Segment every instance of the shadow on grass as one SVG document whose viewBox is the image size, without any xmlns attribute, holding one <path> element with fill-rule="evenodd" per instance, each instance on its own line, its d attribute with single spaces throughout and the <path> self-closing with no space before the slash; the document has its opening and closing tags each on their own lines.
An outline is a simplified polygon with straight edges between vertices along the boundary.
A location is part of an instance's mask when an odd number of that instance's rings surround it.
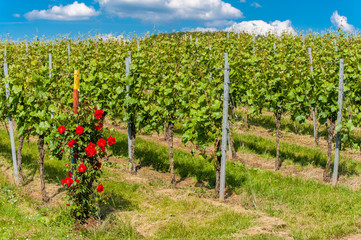
<svg viewBox="0 0 361 240">
<path fill-rule="evenodd" d="M 293 132 L 297 134 L 307 135 L 314 136 L 313 124 L 307 123 L 302 124 L 294 121 L 289 118 L 281 118 L 281 127 L 282 131 L 286 131 Z M 258 116 L 249 116 L 248 119 L 249 124 L 252 125 L 262 127 L 266 129 L 271 132 L 276 130 L 276 123 L 273 115 L 260 115 Z M 361 145 L 361 131 L 354 130 L 350 135 L 351 140 L 355 143 Z M 326 128 L 322 126 L 322 129 L 319 129 L 318 136 L 321 137 L 327 138 L 328 132 Z M 245 114 L 244 112 L 236 112 L 240 117 L 238 118 L 243 119 Z"/>
<path fill-rule="evenodd" d="M 181 178 L 190 177 L 195 177 L 197 181 L 206 181 L 211 187 L 215 187 L 216 172 L 213 163 L 210 159 L 205 159 L 201 157 L 195 157 L 188 153 L 174 148 L 174 154 L 175 164 L 174 162 L 175 171 Z M 152 166 L 156 171 L 163 172 L 167 172 L 169 168 L 168 148 L 164 147 L 152 142 L 137 138 L 136 141 L 135 156 L 141 166 Z M 226 184 L 232 189 L 240 186 L 245 182 L 245 178 L 241 171 L 239 172 L 233 169 L 244 168 L 241 166 L 237 166 L 232 163 L 227 163 Z M 117 132 L 112 134 L 116 137 L 117 141 L 113 152 L 114 155 L 127 156 L 128 152 L 126 135 Z"/>
<path fill-rule="evenodd" d="M 325 168 L 327 162 L 327 158 L 326 154 L 319 149 L 306 147 L 291 143 L 281 142 L 280 145 L 280 157 L 281 161 L 290 160 L 295 163 L 298 163 L 304 166 L 311 164 L 315 166 Z M 246 134 L 235 134 L 234 138 L 236 151 L 238 151 L 241 145 L 253 152 L 260 155 L 265 154 L 269 154 L 274 157 L 276 157 L 276 143 L 274 140 L 257 136 L 250 134 L 244 133 Z M 360 173 L 361 165 L 356 161 L 347 159 L 347 162 L 344 158 L 344 161 L 341 161 L 339 167 L 339 173 L 342 175 L 350 175 Z"/>
<path fill-rule="evenodd" d="M 313 125 L 308 123 L 301 124 L 289 118 L 284 118 L 284 116 L 281 120 L 281 130 L 284 131 L 288 131 L 296 133 L 296 134 L 309 135 L 313 136 L 314 132 Z M 270 131 L 275 131 L 276 129 L 276 122 L 274 118 L 274 115 L 249 115 L 248 119 L 248 123 L 251 125 L 262 127 L 269 130 Z M 328 134 L 326 129 L 322 129 L 321 131 L 320 128 L 318 133 L 319 137 L 327 137 L 327 133 Z M 241 112 L 236 112 L 242 122 L 245 114 L 242 110 Z"/>
<path fill-rule="evenodd" d="M 22 155 L 22 168 L 28 170 L 27 173 L 24 173 L 24 179 L 25 185 L 34 180 L 34 177 L 39 168 L 38 159 L 38 151 L 36 143 L 31 142 L 27 143 L 25 142 L 23 146 Z M 67 175 L 67 170 L 52 165 L 47 157 L 45 157 L 45 179 L 51 182 L 59 182 L 59 179 L 61 179 Z M 0 156 L 2 156 L 7 163 L 12 164 L 12 158 L 10 140 L 6 133 L 7 132 L 0 132 L 3 138 L 0 144 Z M 15 140 L 18 141 L 18 139 Z"/>
<path fill-rule="evenodd" d="M 54 166 L 49 163 L 50 164 L 46 164 L 45 162 L 45 179 L 50 182 L 61 183 L 61 180 L 68 176 L 68 171 L 64 166 L 63 168 Z M 57 161 L 59 160 L 54 160 Z M 61 161 L 60 159 L 59 161 Z"/>
<path fill-rule="evenodd" d="M 100 205 L 101 216 L 105 219 L 108 216 L 117 211 L 131 211 L 136 209 L 136 207 L 128 200 L 124 198 L 121 194 L 115 192 L 111 192 L 107 194 L 105 198 L 105 202 Z"/>
</svg>

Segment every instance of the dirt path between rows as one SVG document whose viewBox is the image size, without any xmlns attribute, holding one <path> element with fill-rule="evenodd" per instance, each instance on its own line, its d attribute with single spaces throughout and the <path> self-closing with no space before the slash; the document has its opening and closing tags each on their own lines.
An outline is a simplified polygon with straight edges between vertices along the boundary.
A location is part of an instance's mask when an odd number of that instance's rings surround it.
<svg viewBox="0 0 361 240">
<path fill-rule="evenodd" d="M 290 232 L 287 228 L 286 222 L 279 218 L 270 216 L 264 212 L 253 209 L 246 209 L 240 205 L 240 195 L 234 194 L 230 195 L 223 203 L 217 200 L 214 195 L 214 190 L 207 189 L 205 193 L 194 195 L 195 189 L 203 189 L 204 185 L 191 178 L 180 179 L 177 177 L 177 182 L 175 186 L 170 184 L 171 178 L 169 173 L 160 173 L 155 171 L 150 167 L 142 167 L 137 171 L 137 175 L 133 175 L 129 173 L 127 168 L 125 167 L 119 169 L 115 168 L 111 170 L 124 177 L 123 178 L 128 182 L 144 184 L 151 182 L 161 183 L 162 186 L 155 187 L 154 192 L 155 196 L 167 196 L 173 200 L 176 201 L 192 198 L 199 198 L 204 201 L 217 207 L 223 207 L 235 212 L 247 215 L 252 215 L 257 217 L 255 225 L 251 227 L 231 236 L 230 239 L 241 239 L 248 236 L 267 234 L 285 238 L 288 239 L 294 239 L 289 236 Z M 142 218 L 141 213 L 137 213 L 136 217 L 133 220 L 133 224 L 138 225 L 137 229 L 141 235 L 147 238 L 152 237 L 152 232 L 149 226 L 144 226 L 137 221 Z M 125 166 L 127 164 L 127 160 L 118 158 L 109 158 L 111 162 Z M 151 226 L 157 228 L 156 223 Z"/>
</svg>

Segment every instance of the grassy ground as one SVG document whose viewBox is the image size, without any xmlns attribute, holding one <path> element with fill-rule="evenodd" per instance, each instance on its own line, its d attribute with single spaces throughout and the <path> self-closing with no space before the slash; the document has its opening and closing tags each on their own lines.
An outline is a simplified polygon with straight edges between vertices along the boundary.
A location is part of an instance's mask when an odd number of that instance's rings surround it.
<svg viewBox="0 0 361 240">
<path fill-rule="evenodd" d="M 175 190 L 161 179 L 157 181 L 151 181 L 147 178 L 142 179 L 128 174 L 126 164 L 107 163 L 103 166 L 104 176 L 100 181 L 104 183 L 106 204 L 101 207 L 102 224 L 95 220 L 87 226 L 80 228 L 66 212 L 65 199 L 60 183 L 67 173 L 64 166 L 65 161 L 60 161 L 47 156 L 45 166 L 48 196 L 53 197 L 48 204 L 42 204 L 40 200 L 40 190 L 37 169 L 37 150 L 35 141 L 24 144 L 24 165 L 26 185 L 22 188 L 17 188 L 5 178 L 12 179 L 10 151 L 6 131 L 0 131 L 0 152 L 2 169 L 4 173 L 0 175 L 0 226 L 3 230 L 0 234 L 0 239 L 66 239 L 70 237 L 74 239 L 169 239 L 173 238 L 196 239 L 227 239 L 234 234 L 238 234 L 242 231 L 256 224 L 257 214 L 237 211 L 224 206 L 219 206 L 195 196 L 196 190 Z M 257 239 L 259 235 L 268 239 L 279 239 L 273 234 L 254 234 L 248 239 Z"/>
<path fill-rule="evenodd" d="M 299 145 L 295 143 L 292 143 L 281 140 L 280 143 L 280 157 L 281 161 L 287 161 L 304 166 L 312 165 L 316 167 L 320 167 L 325 168 L 327 161 L 327 156 L 320 148 L 316 147 L 308 147 Z M 237 151 L 246 151 L 257 154 L 266 158 L 271 157 L 276 157 L 276 148 L 275 141 L 267 137 L 256 136 L 250 133 L 238 133 L 234 134 L 235 146 Z M 341 154 L 340 158 L 339 171 L 339 175 L 353 175 L 355 174 L 360 175 L 361 171 L 361 163 L 352 159 Z M 333 168 L 333 164 L 331 167 Z"/>
<path fill-rule="evenodd" d="M 169 184 L 167 148 L 158 143 L 137 138 L 136 145 L 136 157 L 139 167 L 137 176 L 129 175 L 125 157 L 127 153 L 127 136 L 119 132 L 111 132 L 117 140 L 111 162 L 104 164 L 104 175 L 102 181 L 105 187 L 106 204 L 102 206 L 101 216 L 103 220 L 100 224 L 96 221 L 86 227 L 79 228 L 67 214 L 62 190 L 60 183 L 67 173 L 64 167 L 65 161 L 60 161 L 46 156 L 45 165 L 48 192 L 53 199 L 43 206 L 40 201 L 40 188 L 37 179 L 37 151 L 36 142 L 25 143 L 23 152 L 25 173 L 27 185 L 22 189 L 17 189 L 6 180 L 11 169 L 10 145 L 6 131 L 0 130 L 0 148 L 1 166 L 4 173 L 0 177 L 1 188 L 0 197 L 0 227 L 5 230 L 0 233 L 0 238 L 23 238 L 50 239 L 48 230 L 52 232 L 51 239 L 79 238 L 88 239 L 282 239 L 290 238 L 299 239 L 333 239 L 360 232 L 361 210 L 361 195 L 359 190 L 355 191 L 343 186 L 333 187 L 314 181 L 282 176 L 281 174 L 254 168 L 246 169 L 242 163 L 232 162 L 227 163 L 227 177 L 226 181 L 228 188 L 226 204 L 222 204 L 215 200 L 213 193 L 215 174 L 213 163 L 209 159 L 193 156 L 187 152 L 175 148 L 175 168 L 178 178 L 177 188 Z M 281 149 L 284 160 L 294 162 L 301 165 L 310 163 L 322 167 L 324 163 L 323 155 L 316 149 L 305 148 L 289 143 L 282 143 Z M 273 154 L 273 142 L 266 138 L 259 138 L 249 134 L 239 135 L 245 148 L 258 154 Z M 342 171 L 345 175 L 352 174 L 359 175 L 359 165 L 356 161 L 345 164 Z"/>
<path fill-rule="evenodd" d="M 361 199 L 360 191 L 353 191 L 345 187 L 334 187 L 310 180 L 305 181 L 299 178 L 284 177 L 281 174 L 259 169 L 250 169 L 248 174 L 247 170 L 242 164 L 228 163 L 227 168 L 226 181 L 228 186 L 235 192 L 244 196 L 241 200 L 243 206 L 252 207 L 251 199 L 251 192 L 255 194 L 258 204 L 258 208 L 272 215 L 280 218 L 286 221 L 287 225 L 291 232 L 291 236 L 297 239 L 329 239 L 343 236 L 359 231 L 359 227 L 361 212 Z M 182 151 L 175 150 L 175 157 L 176 161 L 175 168 L 180 177 L 193 176 L 199 181 L 206 181 L 211 188 L 214 183 L 215 172 L 211 163 L 205 159 L 192 157 L 191 155 Z M 168 157 L 166 147 L 160 146 L 155 143 L 146 141 L 141 139 L 137 139 L 136 146 L 136 156 L 139 160 L 141 165 L 151 165 L 159 171 L 166 171 L 168 168 Z M 128 153 L 126 147 L 122 150 L 121 145 L 125 146 L 127 139 L 126 135 L 118 133 L 112 133 L 117 138 L 118 150 L 115 154 L 124 156 Z"/>
<path fill-rule="evenodd" d="M 43 207 L 40 202 L 30 198 L 14 187 L 6 180 L 6 176 L 2 173 L 0 173 L 0 230 L 0 239 L 64 239 L 66 238 L 81 239 L 75 232 L 73 226 L 72 228 L 73 223 L 64 208 L 59 207 L 53 208 L 47 207 Z"/>
<path fill-rule="evenodd" d="M 305 135 L 314 136 L 314 131 L 313 122 L 307 119 L 303 124 L 299 123 L 292 120 L 289 116 L 286 115 L 281 118 L 281 127 L 282 131 L 290 132 L 295 133 L 301 135 Z M 251 125 L 263 128 L 264 129 L 272 131 L 275 131 L 276 127 L 276 123 L 274 115 L 270 113 L 259 115 L 248 115 L 248 123 Z M 353 143 L 361 144 L 361 129 L 357 128 L 351 132 L 350 137 Z M 325 125 L 321 125 L 320 126 L 318 122 L 318 134 L 319 138 L 323 138 L 326 139 L 328 135 L 327 129 Z M 236 113 L 238 117 L 238 121 L 244 123 L 245 111 L 239 108 Z"/>
</svg>

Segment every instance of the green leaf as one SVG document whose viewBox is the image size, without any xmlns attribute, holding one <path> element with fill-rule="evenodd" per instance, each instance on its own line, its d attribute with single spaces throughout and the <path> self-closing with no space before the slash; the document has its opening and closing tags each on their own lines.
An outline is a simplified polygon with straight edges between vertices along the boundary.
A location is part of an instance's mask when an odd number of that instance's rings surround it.
<svg viewBox="0 0 361 240">
<path fill-rule="evenodd" d="M 22 91 L 22 86 L 13 86 L 13 87 L 12 91 L 16 94 L 17 94 Z"/>
<path fill-rule="evenodd" d="M 320 95 L 322 96 L 319 96 L 318 100 L 324 103 L 327 103 L 327 97 Z"/>
<path fill-rule="evenodd" d="M 57 109 L 52 103 L 51 105 L 49 105 L 48 109 L 50 110 L 48 111 L 55 112 L 57 111 Z"/>
<path fill-rule="evenodd" d="M 50 128 L 50 124 L 46 121 L 41 121 L 43 122 L 40 122 L 38 129 L 43 132 L 45 132 Z"/>
<path fill-rule="evenodd" d="M 340 132 L 343 126 L 342 122 L 341 122 L 337 124 L 335 128 L 336 133 L 337 132 Z"/>
</svg>

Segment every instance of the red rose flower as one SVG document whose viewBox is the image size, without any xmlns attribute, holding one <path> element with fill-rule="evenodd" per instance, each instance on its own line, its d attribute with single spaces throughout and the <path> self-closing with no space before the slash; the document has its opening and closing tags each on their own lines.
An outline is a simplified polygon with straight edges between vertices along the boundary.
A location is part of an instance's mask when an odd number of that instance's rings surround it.
<svg viewBox="0 0 361 240">
<path fill-rule="evenodd" d="M 65 131 L 66 130 L 64 125 L 62 125 L 58 127 L 58 130 L 60 134 L 63 134 Z"/>
<path fill-rule="evenodd" d="M 84 129 L 84 127 L 80 126 L 79 125 L 76 129 L 76 134 L 81 135 L 83 133 Z"/>
<path fill-rule="evenodd" d="M 65 149 L 61 149 L 62 153 L 64 150 Z"/>
<path fill-rule="evenodd" d="M 96 149 L 94 148 L 95 146 L 96 145 L 90 142 L 86 148 L 85 149 L 86 152 L 88 157 L 91 157 L 97 153 Z"/>
<path fill-rule="evenodd" d="M 68 142 L 68 146 L 72 148 L 77 141 L 73 139 L 72 140 Z"/>
<path fill-rule="evenodd" d="M 101 193 L 104 189 L 103 185 L 101 183 L 99 186 L 98 184 L 97 191 L 97 192 Z"/>
<path fill-rule="evenodd" d="M 70 177 L 72 177 L 72 172 L 69 172 L 68 175 Z"/>
<path fill-rule="evenodd" d="M 69 164 L 65 164 L 66 167 L 69 167 Z"/>
<path fill-rule="evenodd" d="M 66 206 L 70 206 L 70 204 L 66 204 Z"/>
<path fill-rule="evenodd" d="M 85 165 L 84 164 L 80 164 L 78 168 L 78 170 L 80 173 L 84 173 L 86 170 L 87 169 Z"/>
<path fill-rule="evenodd" d="M 104 148 L 106 144 L 106 140 L 102 138 L 100 138 L 97 142 L 98 146 L 102 148 Z"/>
<path fill-rule="evenodd" d="M 94 114 L 94 115 L 97 119 L 101 119 L 103 116 L 103 110 L 96 110 Z"/>
<path fill-rule="evenodd" d="M 102 165 L 100 162 L 97 162 L 96 165 L 98 169 L 100 169 Z"/>
<path fill-rule="evenodd" d="M 62 180 L 62 185 L 66 184 L 67 186 L 68 184 L 68 189 L 73 182 L 73 179 L 72 178 L 68 176 L 67 178 L 66 176 L 66 178 Z"/>
<path fill-rule="evenodd" d="M 95 127 L 98 131 L 99 130 L 103 127 L 103 124 L 100 122 L 98 123 L 96 123 Z"/>
<path fill-rule="evenodd" d="M 93 157 L 97 152 L 95 148 L 91 148 L 87 153 L 88 157 Z"/>
<path fill-rule="evenodd" d="M 79 180 L 78 179 L 74 180 L 77 182 L 75 183 L 79 183 Z"/>
<path fill-rule="evenodd" d="M 110 146 L 115 144 L 115 137 L 113 137 L 109 136 L 107 140 L 109 145 L 110 145 Z"/>
</svg>

